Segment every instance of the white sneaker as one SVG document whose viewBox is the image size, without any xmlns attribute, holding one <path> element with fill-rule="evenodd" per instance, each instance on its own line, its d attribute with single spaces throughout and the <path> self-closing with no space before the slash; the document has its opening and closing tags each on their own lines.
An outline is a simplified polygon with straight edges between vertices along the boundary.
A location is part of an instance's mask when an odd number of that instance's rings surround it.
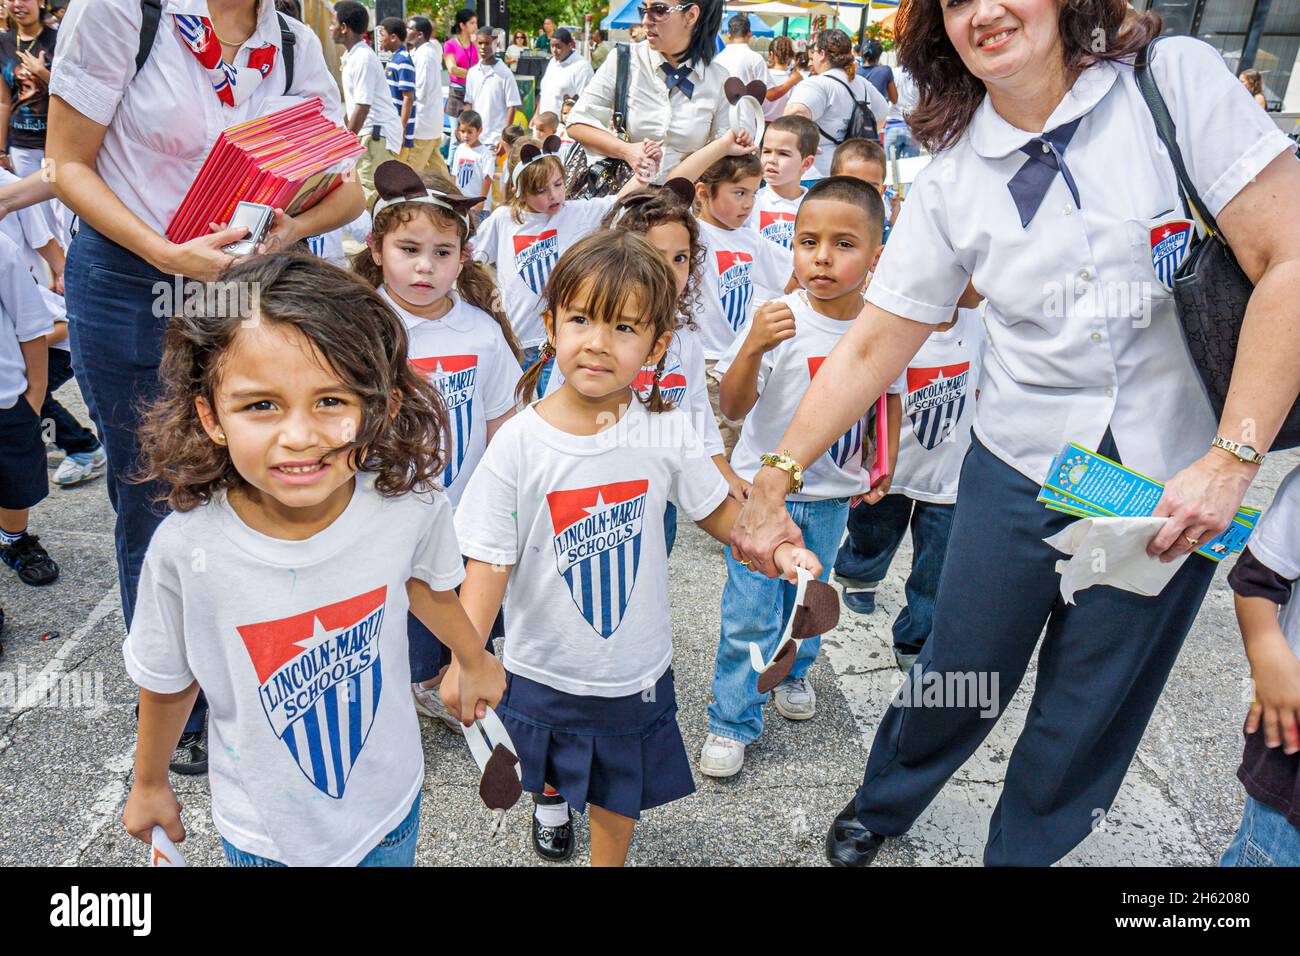
<svg viewBox="0 0 1300 956">
<path fill-rule="evenodd" d="M 789 720 L 798 721 L 810 719 L 816 715 L 816 694 L 810 682 L 806 677 L 788 680 L 778 685 L 773 694 L 773 703 L 779 714 Z"/>
<path fill-rule="evenodd" d="M 101 447 L 92 452 L 68 454 L 58 467 L 52 479 L 54 483 L 63 487 L 73 486 L 90 480 L 102 474 L 107 466 L 106 451 Z"/>
<path fill-rule="evenodd" d="M 462 734 L 462 724 L 446 708 L 441 699 L 438 687 L 426 688 L 417 683 L 413 683 L 411 687 L 417 714 L 439 721 L 450 730 L 458 734 Z"/>
<path fill-rule="evenodd" d="M 701 772 L 709 777 L 724 778 L 734 776 L 742 769 L 744 761 L 745 745 L 739 741 L 708 732 L 701 754 L 699 765 Z"/>
</svg>

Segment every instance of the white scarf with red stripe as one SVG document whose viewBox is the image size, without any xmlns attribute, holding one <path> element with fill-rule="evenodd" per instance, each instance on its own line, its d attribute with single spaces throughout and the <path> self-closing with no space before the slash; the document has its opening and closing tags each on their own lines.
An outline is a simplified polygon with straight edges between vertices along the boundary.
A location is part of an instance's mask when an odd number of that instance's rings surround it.
<svg viewBox="0 0 1300 956">
<path fill-rule="evenodd" d="M 268 44 L 249 50 L 247 66 L 239 67 L 223 62 L 221 46 L 209 18 L 190 14 L 174 14 L 177 28 L 182 40 L 208 72 L 215 93 L 225 106 L 234 107 L 245 102 L 259 83 L 269 74 L 275 60 L 276 46 Z"/>
</svg>

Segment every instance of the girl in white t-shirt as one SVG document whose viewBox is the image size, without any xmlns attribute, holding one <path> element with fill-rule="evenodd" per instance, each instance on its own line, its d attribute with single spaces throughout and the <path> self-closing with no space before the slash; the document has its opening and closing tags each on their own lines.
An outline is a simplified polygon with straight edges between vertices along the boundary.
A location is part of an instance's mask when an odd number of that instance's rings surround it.
<svg viewBox="0 0 1300 956">
<path fill-rule="evenodd" d="M 179 314 L 167 328 L 161 367 L 161 393 L 141 426 L 147 478 L 165 486 L 171 512 L 156 530 L 145 557 L 135 611 L 124 649 L 126 670 L 141 688 L 134 782 L 122 816 L 127 832 L 146 842 L 157 825 L 175 842 L 184 838 L 179 805 L 168 781 L 168 762 L 201 685 L 209 703 L 211 805 L 230 865 L 410 865 L 414 857 L 423 769 L 419 728 L 408 689 L 407 607 L 446 640 L 459 658 L 459 715 L 471 720 L 499 701 L 505 677 L 467 617 L 454 591 L 463 577 L 448 499 L 434 487 L 444 468 L 445 411 L 436 391 L 407 364 L 407 330 L 381 297 L 349 274 L 308 255 L 278 254 L 245 259 L 224 273 L 231 290 L 258 290 L 249 305 L 226 296 L 200 315 Z"/>
<path fill-rule="evenodd" d="M 557 794 L 533 816 L 534 845 L 552 860 L 572 853 L 571 815 L 565 802 L 590 807 L 593 865 L 622 865 L 641 811 L 689 795 L 695 788 L 676 719 L 663 514 L 669 499 L 715 538 L 725 541 L 739 508 L 685 412 L 667 407 L 661 382 L 653 380 L 648 398 L 642 400 L 633 385 L 647 364 L 661 377 L 678 316 L 679 296 L 672 269 L 647 241 L 634 233 L 614 229 L 584 238 L 561 257 L 546 287 L 546 341 L 565 377 L 564 386 L 504 424 L 473 476 L 457 511 L 457 531 L 468 563 L 462 597 L 471 618 L 484 634 L 505 599 L 507 691 L 498 708 L 520 755 L 524 789 Z M 793 577 L 796 562 L 818 573 L 814 555 L 784 547 L 778 554 L 783 571 Z M 531 396 L 541 372 L 536 366 L 520 382 L 521 397 Z M 456 689 L 454 662 L 444 687 Z"/>
<path fill-rule="evenodd" d="M 562 252 L 598 227 L 601 218 L 619 197 L 566 200 L 565 169 L 557 153 L 561 141 L 553 135 L 544 145 L 531 138 L 518 139 L 511 151 L 506 185 L 508 204 L 495 209 L 485 221 L 472 247 L 475 260 L 495 264 L 507 315 L 524 352 L 525 369 L 536 362 L 546 336 L 542 325 L 543 293 L 548 278 Z M 648 154 L 619 195 L 630 193 L 649 183 L 657 172 L 658 154 Z"/>
<path fill-rule="evenodd" d="M 374 172 L 378 199 L 367 247 L 353 259 L 353 270 L 375 288 L 402 319 L 409 337 L 408 359 L 413 368 L 438 389 L 447 409 L 449 423 L 441 483 L 454 509 L 468 479 L 498 427 L 514 413 L 514 392 L 520 376 L 520 353 L 505 315 L 499 311 L 499 293 L 483 265 L 468 260 L 469 214 L 479 197 L 462 195 L 445 176 L 432 172 L 422 179 L 412 168 L 396 160 L 384 163 Z M 443 708 L 436 689 L 452 655 L 414 615 L 409 616 L 411 680 L 417 711 L 460 733 L 460 723 Z"/>
</svg>

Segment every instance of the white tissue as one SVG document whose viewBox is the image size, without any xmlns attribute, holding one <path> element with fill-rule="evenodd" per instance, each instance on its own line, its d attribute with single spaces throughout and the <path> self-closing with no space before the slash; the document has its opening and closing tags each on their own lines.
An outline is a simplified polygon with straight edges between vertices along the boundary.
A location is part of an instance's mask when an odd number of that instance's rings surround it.
<svg viewBox="0 0 1300 956">
<path fill-rule="evenodd" d="M 1072 557 L 1067 561 L 1057 561 L 1056 570 L 1061 574 L 1060 593 L 1067 604 L 1073 604 L 1075 593 L 1095 585 L 1104 584 L 1146 596 L 1157 596 L 1181 566 L 1187 555 L 1168 563 L 1147 556 L 1146 548 L 1168 519 L 1164 517 L 1097 517 L 1080 519 L 1043 542 Z"/>
</svg>

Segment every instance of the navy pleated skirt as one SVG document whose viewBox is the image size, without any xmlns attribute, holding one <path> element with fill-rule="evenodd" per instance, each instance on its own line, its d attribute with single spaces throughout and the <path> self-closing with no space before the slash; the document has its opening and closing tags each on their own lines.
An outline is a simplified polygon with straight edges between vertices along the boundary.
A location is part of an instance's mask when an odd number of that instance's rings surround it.
<svg viewBox="0 0 1300 956">
<path fill-rule="evenodd" d="M 571 695 L 515 674 L 507 673 L 507 687 L 497 710 L 516 747 L 521 764 L 523 789 L 539 794 L 547 783 L 581 813 L 588 803 L 637 820 L 642 811 L 687 796 L 696 790 L 678 724 L 672 668 L 658 679 L 652 691 L 614 698 Z"/>
</svg>

